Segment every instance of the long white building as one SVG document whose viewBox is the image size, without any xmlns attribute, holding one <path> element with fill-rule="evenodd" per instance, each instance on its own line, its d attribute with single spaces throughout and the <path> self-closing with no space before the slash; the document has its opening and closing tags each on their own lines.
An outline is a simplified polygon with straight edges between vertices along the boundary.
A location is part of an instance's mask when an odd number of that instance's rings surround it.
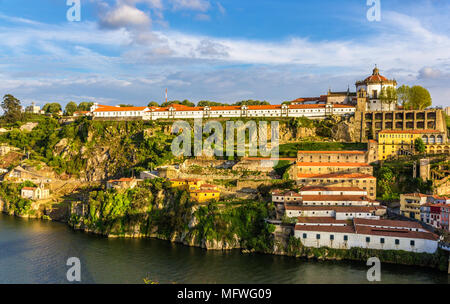
<svg viewBox="0 0 450 304">
<path fill-rule="evenodd" d="M 354 247 L 383 250 L 401 250 L 420 253 L 422 252 L 433 253 L 438 249 L 438 236 L 422 228 L 420 224 L 414 222 L 406 221 L 376 220 L 354 218 L 352 223 L 332 219 L 314 218 L 309 219 L 301 221 L 295 225 L 295 229 L 294 236 L 300 240 L 304 246 L 317 248 L 324 247 L 339 249 L 350 249 Z"/>
<path fill-rule="evenodd" d="M 236 106 L 190 107 L 178 104 L 174 104 L 168 107 L 125 107 L 101 105 L 96 103 L 91 107 L 91 111 L 94 118 L 140 118 L 144 120 L 173 119 L 190 119 L 201 118 L 205 119 L 214 118 L 265 117 L 269 118 L 282 117 L 307 117 L 313 119 L 318 119 L 333 115 L 345 116 L 354 114 L 356 110 L 354 106 L 338 104 L 322 104 L 284 105 Z"/>
</svg>

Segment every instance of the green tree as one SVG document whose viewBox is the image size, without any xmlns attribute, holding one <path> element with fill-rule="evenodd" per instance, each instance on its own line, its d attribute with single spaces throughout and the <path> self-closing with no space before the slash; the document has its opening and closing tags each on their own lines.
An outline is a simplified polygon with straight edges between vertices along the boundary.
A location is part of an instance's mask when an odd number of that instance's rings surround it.
<svg viewBox="0 0 450 304">
<path fill-rule="evenodd" d="M 157 102 L 153 101 L 149 102 L 147 106 L 150 107 L 159 107 L 159 104 Z"/>
<path fill-rule="evenodd" d="M 90 111 L 91 106 L 95 103 L 91 102 L 82 102 L 78 105 L 77 110 L 78 111 Z"/>
<path fill-rule="evenodd" d="M 394 182 L 395 182 L 395 176 L 393 172 L 389 167 L 384 166 L 382 167 L 381 167 L 378 173 L 378 187 L 379 193 L 383 199 L 384 200 L 388 200 L 392 199 L 393 195 L 393 190 L 392 190 Z"/>
<path fill-rule="evenodd" d="M 4 117 L 5 121 L 10 123 L 18 121 L 22 119 L 23 115 L 21 111 L 21 107 L 20 100 L 19 100 L 12 95 L 8 94 L 4 96 L 1 106 L 4 112 Z"/>
<path fill-rule="evenodd" d="M 44 105 L 43 109 L 45 113 L 57 114 L 58 112 L 62 110 L 62 108 L 60 104 L 58 103 L 48 103 Z"/>
<path fill-rule="evenodd" d="M 414 144 L 415 150 L 420 153 L 422 154 L 426 151 L 426 147 L 422 139 L 420 138 L 416 138 Z"/>
<path fill-rule="evenodd" d="M 411 88 L 409 86 L 403 85 L 398 88 L 397 89 L 398 100 L 403 107 L 405 107 L 409 101 L 410 99 L 410 92 Z"/>
<path fill-rule="evenodd" d="M 413 86 L 410 91 L 409 109 L 410 108 L 416 110 L 423 110 L 432 105 L 432 99 L 430 94 L 428 90 L 420 86 Z"/>
<path fill-rule="evenodd" d="M 380 99 L 382 103 L 383 104 L 387 104 L 389 110 L 394 110 L 394 109 L 393 105 L 397 103 L 398 101 L 398 96 L 397 91 L 395 88 L 391 87 L 383 87 L 380 94 Z"/>
<path fill-rule="evenodd" d="M 119 107 L 134 107 L 134 105 L 130 104 L 119 104 Z"/>
<path fill-rule="evenodd" d="M 69 116 L 72 116 L 75 111 L 77 111 L 77 104 L 74 102 L 72 101 L 68 103 L 65 108 L 65 114 Z"/>
</svg>

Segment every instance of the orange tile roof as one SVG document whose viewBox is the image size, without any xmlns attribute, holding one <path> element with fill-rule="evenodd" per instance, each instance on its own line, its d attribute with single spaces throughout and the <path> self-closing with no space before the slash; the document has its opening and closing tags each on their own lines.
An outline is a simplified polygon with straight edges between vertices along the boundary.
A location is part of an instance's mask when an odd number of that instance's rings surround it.
<svg viewBox="0 0 450 304">
<path fill-rule="evenodd" d="M 327 232 L 346 233 L 355 233 L 353 226 L 321 226 L 301 225 L 295 225 L 295 230 L 301 231 L 322 232 Z"/>
<path fill-rule="evenodd" d="M 421 134 L 438 133 L 443 133 L 437 130 L 383 130 L 378 133 L 380 134 Z"/>
<path fill-rule="evenodd" d="M 368 201 L 368 198 L 364 196 L 356 195 L 303 195 L 302 197 L 304 202 L 307 201 Z"/>
<path fill-rule="evenodd" d="M 335 187 L 317 186 L 307 186 L 302 188 L 301 187 L 300 191 L 343 191 L 341 192 L 350 191 L 357 191 L 362 192 L 360 191 L 366 192 L 366 190 L 363 190 L 357 187 Z"/>
<path fill-rule="evenodd" d="M 23 187 L 22 190 L 29 190 L 33 191 L 38 188 L 35 187 Z"/>
<path fill-rule="evenodd" d="M 96 112 L 114 112 L 133 111 L 143 111 L 148 108 L 146 107 L 123 107 L 105 106 L 98 106 L 100 107 L 93 111 Z"/>
<path fill-rule="evenodd" d="M 304 151 L 300 150 L 299 152 L 298 150 L 298 154 L 362 154 L 360 155 L 365 154 L 365 151 L 354 151 L 356 150 L 351 151 L 347 150 L 335 151 Z"/>
<path fill-rule="evenodd" d="M 286 204 L 285 207 L 286 210 L 310 211 L 334 211 L 338 213 L 347 212 L 351 213 L 354 212 L 373 212 L 379 209 L 383 209 L 385 208 L 374 206 L 308 206 L 294 205 L 290 205 Z"/>
<path fill-rule="evenodd" d="M 327 174 L 298 174 L 297 177 L 300 178 L 341 178 L 360 179 L 367 179 L 365 178 L 373 179 L 377 179 L 373 176 L 368 174 L 354 173 L 347 173 L 349 174 L 341 173 L 331 173 Z"/>
<path fill-rule="evenodd" d="M 298 217 L 297 219 L 297 223 L 308 223 L 315 224 L 313 223 L 324 224 L 346 224 L 349 222 L 345 220 L 337 220 L 331 217 Z"/>
<path fill-rule="evenodd" d="M 419 223 L 411 221 L 389 220 L 385 220 L 379 219 L 381 220 L 364 219 L 356 218 L 353 220 L 356 225 L 362 225 L 383 226 L 391 227 L 404 228 L 414 228 L 423 229 L 423 228 Z"/>
<path fill-rule="evenodd" d="M 299 162 L 298 161 L 297 166 L 302 166 L 309 167 L 307 166 L 318 167 L 371 167 L 369 164 L 365 163 L 347 163 L 327 162 Z"/>
<path fill-rule="evenodd" d="M 220 193 L 220 191 L 216 190 L 193 190 L 189 192 L 193 193 Z"/>
</svg>

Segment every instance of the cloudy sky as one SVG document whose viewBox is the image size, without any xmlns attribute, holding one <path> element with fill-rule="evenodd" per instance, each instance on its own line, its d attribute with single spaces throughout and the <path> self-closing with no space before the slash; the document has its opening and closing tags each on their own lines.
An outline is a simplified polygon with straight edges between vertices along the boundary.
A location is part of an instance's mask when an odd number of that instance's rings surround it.
<svg viewBox="0 0 450 304">
<path fill-rule="evenodd" d="M 210 100 L 230 103 L 246 99 L 266 100 L 275 103 L 300 97 L 317 96 L 325 93 L 330 88 L 335 91 L 354 90 L 354 82 L 368 76 L 376 63 L 384 76 L 395 79 L 401 84 L 426 86 L 432 94 L 434 105 L 450 105 L 450 1 L 432 0 L 381 0 L 381 22 L 369 22 L 366 15 L 369 8 L 365 0 L 349 0 L 343 1 L 257 0 L 81 0 L 81 22 L 67 21 L 67 0 L 0 0 L 0 95 L 13 94 L 26 105 L 33 101 L 41 105 L 48 102 L 91 101 L 107 104 L 130 103 L 136 105 L 145 105 L 150 101 L 163 102 L 165 88 L 169 88 L 169 100 Z"/>
</svg>

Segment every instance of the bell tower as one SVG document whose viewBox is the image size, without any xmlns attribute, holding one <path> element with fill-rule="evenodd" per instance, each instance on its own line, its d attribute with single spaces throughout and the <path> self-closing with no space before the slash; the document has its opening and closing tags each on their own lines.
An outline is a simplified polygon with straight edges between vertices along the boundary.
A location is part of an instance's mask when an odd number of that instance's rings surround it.
<svg viewBox="0 0 450 304">
<path fill-rule="evenodd" d="M 366 111 L 368 98 L 367 97 L 367 91 L 363 88 L 361 88 L 357 93 L 357 100 L 356 111 L 361 112 L 362 112 Z"/>
</svg>

